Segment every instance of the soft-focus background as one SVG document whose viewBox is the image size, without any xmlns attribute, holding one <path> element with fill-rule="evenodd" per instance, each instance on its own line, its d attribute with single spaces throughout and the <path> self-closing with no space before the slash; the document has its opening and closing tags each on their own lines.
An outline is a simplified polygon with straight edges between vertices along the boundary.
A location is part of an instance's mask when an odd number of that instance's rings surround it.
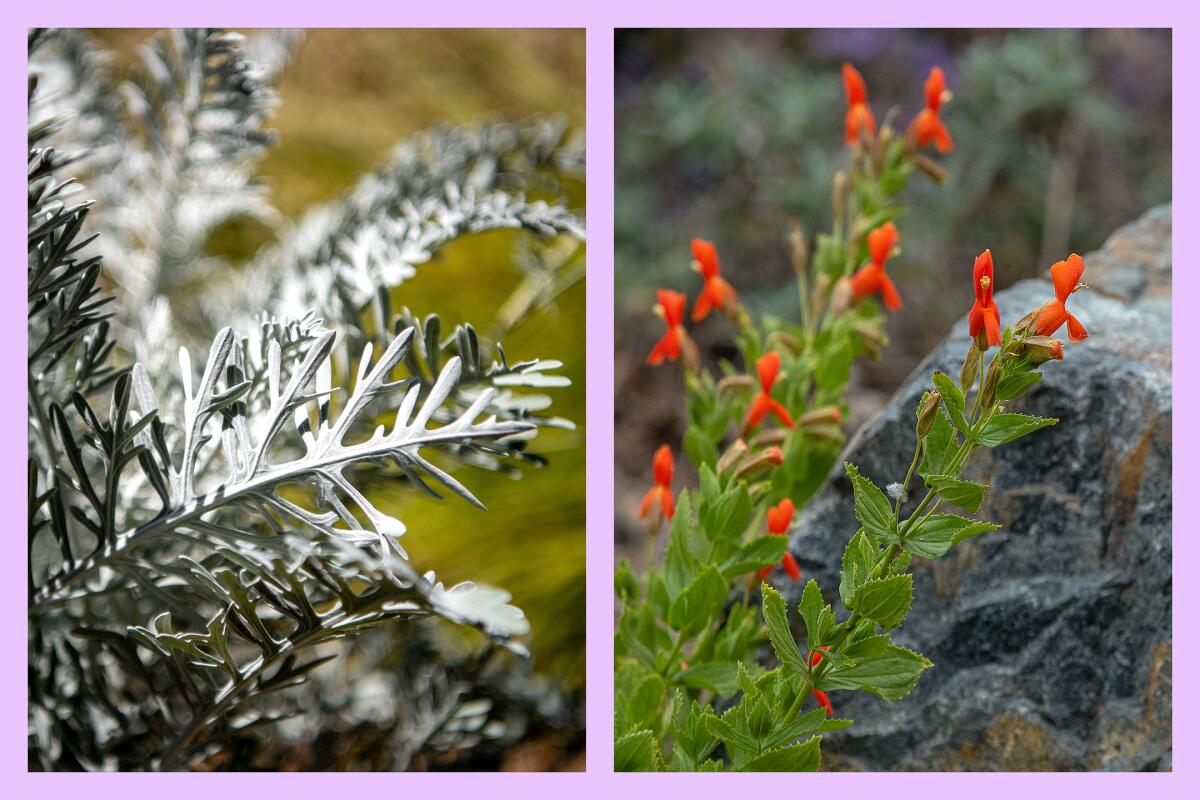
<svg viewBox="0 0 1200 800">
<path fill-rule="evenodd" d="M 279 85 L 281 102 L 271 124 L 280 139 L 260 168 L 278 209 L 293 219 L 314 203 L 336 199 L 405 137 L 439 122 L 469 123 L 498 118 L 521 119 L 533 114 L 561 114 L 582 131 L 585 105 L 585 50 L 582 30 L 338 30 L 311 30 Z M 452 497 L 441 503 L 407 492 L 374 497 L 381 508 L 406 520 L 405 546 L 418 568 L 435 570 L 448 583 L 470 579 L 507 589 L 531 621 L 534 670 L 551 683 L 572 691 L 581 704 L 584 685 L 584 284 L 580 282 L 503 339 L 510 360 L 535 357 L 561 360 L 572 387 L 553 391 L 552 412 L 577 422 L 576 431 L 544 431 L 533 449 L 551 460 L 545 469 L 526 468 L 520 480 L 473 469 L 458 475 L 489 508 L 485 513 Z M 523 277 L 512 261 L 516 234 L 497 232 L 466 237 L 451 245 L 393 293 L 394 307 L 406 306 L 419 316 L 438 312 L 444 329 L 468 321 L 487 334 L 497 309 Z M 530 770 L 583 768 L 581 747 L 535 742 L 513 754 L 502 767 Z M 235 224 L 216 233 L 209 248 L 234 258 L 250 256 L 271 234 L 252 224 Z M 97 31 L 104 44 L 117 50 L 116 70 L 122 72 L 150 31 Z M 583 210 L 585 201 L 582 181 L 563 185 L 569 207 Z"/>
<path fill-rule="evenodd" d="M 785 238 L 790 220 L 799 220 L 810 234 L 830 228 L 830 178 L 848 160 L 842 141 L 845 106 L 839 66 L 852 61 L 868 82 L 870 105 L 880 122 L 894 108 L 901 130 L 921 107 L 923 81 L 934 64 L 944 68 L 954 99 L 942 111 L 956 148 L 940 161 L 951 175 L 943 187 L 916 174 L 902 198 L 910 213 L 900 220 L 902 256 L 888 265 L 906 304 L 888 323 L 892 343 L 881 360 L 857 366 L 850 390 L 853 429 L 867 419 L 967 310 L 973 298 L 968 277 L 974 256 L 987 246 L 995 255 L 997 290 L 1046 271 L 1053 261 L 1097 248 L 1113 230 L 1171 196 L 1171 39 L 1169 30 L 821 30 L 813 31 L 629 30 L 616 33 L 616 244 L 617 546 L 640 539 L 635 505 L 649 483 L 651 442 L 677 442 L 682 432 L 677 369 L 647 367 L 643 361 L 662 325 L 650 312 L 654 290 L 662 285 L 695 294 L 700 281 L 688 268 L 693 235 L 716 241 L 725 272 L 752 308 L 790 318 L 799 313 Z M 731 332 L 719 322 L 706 322 L 696 333 L 702 348 L 720 344 Z"/>
</svg>

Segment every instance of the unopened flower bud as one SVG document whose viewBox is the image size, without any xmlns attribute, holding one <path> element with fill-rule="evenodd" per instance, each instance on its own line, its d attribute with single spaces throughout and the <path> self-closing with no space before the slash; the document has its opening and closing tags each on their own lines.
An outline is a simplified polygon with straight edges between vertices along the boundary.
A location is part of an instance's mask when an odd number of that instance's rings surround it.
<svg viewBox="0 0 1200 800">
<path fill-rule="evenodd" d="M 1035 366 L 1040 365 L 1050 360 L 1062 360 L 1064 356 L 1063 341 L 1051 337 L 1041 336 L 1031 336 L 1024 340 L 1022 354 Z"/>
<path fill-rule="evenodd" d="M 831 311 L 834 316 L 841 316 L 849 307 L 853 298 L 853 291 L 851 283 L 848 278 L 843 277 L 838 281 L 834 287 L 831 300 Z"/>
<path fill-rule="evenodd" d="M 1021 334 L 1032 326 L 1044 307 L 1042 307 L 1028 313 L 1017 322 L 1013 329 L 1015 335 Z"/>
<path fill-rule="evenodd" d="M 931 431 L 936 421 L 942 399 L 939 391 L 933 390 L 925 393 L 922 399 L 916 427 L 916 432 L 919 440 L 925 438 Z"/>
<path fill-rule="evenodd" d="M 859 337 L 861 343 L 869 356 L 876 359 L 888 341 L 884 328 L 884 321 L 881 317 L 874 319 L 860 319 L 854 321 L 854 328 Z"/>
<path fill-rule="evenodd" d="M 986 409 L 990 408 L 994 401 L 997 387 L 1003 370 L 1001 358 L 995 358 L 991 364 L 984 380 L 984 384 L 979 397 L 979 404 L 981 408 Z"/>
<path fill-rule="evenodd" d="M 837 406 L 831 405 L 809 411 L 801 416 L 797 421 L 798 426 L 802 428 L 808 428 L 831 423 L 835 424 L 839 424 L 842 418 L 841 411 Z"/>
<path fill-rule="evenodd" d="M 807 271 L 809 260 L 809 252 L 803 228 L 797 222 L 792 228 L 789 238 L 793 268 L 797 274 L 803 274 Z"/>
<path fill-rule="evenodd" d="M 755 449 L 766 446 L 783 443 L 791 433 L 791 429 L 784 427 L 778 428 L 770 428 L 754 435 L 750 440 L 749 445 L 751 449 Z"/>
<path fill-rule="evenodd" d="M 824 303 L 829 291 L 831 280 L 830 276 L 824 273 L 820 273 L 816 278 L 814 288 L 811 294 L 811 316 L 815 319 L 819 318 L 824 309 Z"/>
<path fill-rule="evenodd" d="M 745 460 L 737 470 L 736 477 L 740 479 L 744 479 L 761 472 L 780 466 L 783 462 L 783 451 L 779 446 L 773 445 L 765 450 L 754 454 Z"/>
<path fill-rule="evenodd" d="M 833 191 L 832 195 L 833 209 L 833 218 L 836 227 L 840 229 L 844 222 L 844 217 L 846 202 L 847 176 L 844 170 L 840 170 L 834 175 L 833 182 Z"/>
<path fill-rule="evenodd" d="M 960 385 L 965 392 L 974 382 L 978 374 L 979 355 L 981 351 L 977 349 L 975 342 L 972 342 L 967 351 L 960 373 Z"/>
<path fill-rule="evenodd" d="M 717 388 L 719 392 L 725 392 L 744 389 L 749 389 L 755 387 L 755 381 L 751 376 L 743 373 L 728 375 L 722 378 L 717 384 Z"/>
<path fill-rule="evenodd" d="M 778 349 L 782 348 L 787 350 L 794 354 L 800 354 L 803 349 L 803 345 L 801 341 L 794 336 L 784 331 L 772 331 L 765 339 L 766 346 L 771 349 Z"/>
<path fill-rule="evenodd" d="M 717 465 L 717 473 L 720 475 L 734 468 L 747 453 L 749 449 L 748 445 L 743 439 L 739 438 L 732 443 L 719 458 Z"/>
<path fill-rule="evenodd" d="M 948 176 L 947 170 L 934 160 L 922 154 L 917 154 L 914 159 L 914 163 L 917 168 L 938 183 L 944 182 Z"/>
</svg>

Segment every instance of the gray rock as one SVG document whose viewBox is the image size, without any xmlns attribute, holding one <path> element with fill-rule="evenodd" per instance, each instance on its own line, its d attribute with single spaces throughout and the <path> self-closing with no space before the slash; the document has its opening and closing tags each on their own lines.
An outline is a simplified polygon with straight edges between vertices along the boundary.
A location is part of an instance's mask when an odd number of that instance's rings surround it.
<svg viewBox="0 0 1200 800">
<path fill-rule="evenodd" d="M 977 451 L 968 474 L 992 486 L 979 516 L 1003 524 L 1002 530 L 967 541 L 937 563 L 914 558 L 915 600 L 909 618 L 894 638 L 935 662 L 909 697 L 892 705 L 864 693 L 835 692 L 831 698 L 839 715 L 856 720 L 853 727 L 825 737 L 826 763 L 836 770 L 1169 770 L 1171 766 L 1171 209 L 1163 205 L 1114 234 L 1101 250 L 1086 256 L 1085 281 L 1092 289 L 1074 294 L 1068 305 L 1092 334 L 1083 344 L 1067 345 L 1067 358 L 1044 367 L 1045 377 L 1012 411 L 1060 418 L 1061 423 L 994 451 Z M 902 479 L 915 443 L 914 408 L 934 368 L 956 377 L 968 345 L 965 318 L 847 447 L 845 458 L 882 486 Z M 839 473 L 806 510 L 793 532 L 792 547 L 807 574 L 815 577 L 835 604 L 840 555 L 855 524 L 849 481 Z M 1053 296 L 1048 281 L 1024 281 L 996 296 L 1003 320 L 1009 324 Z M 919 485 L 909 503 L 910 509 L 925 491 Z M 798 600 L 799 586 L 787 589 Z"/>
</svg>

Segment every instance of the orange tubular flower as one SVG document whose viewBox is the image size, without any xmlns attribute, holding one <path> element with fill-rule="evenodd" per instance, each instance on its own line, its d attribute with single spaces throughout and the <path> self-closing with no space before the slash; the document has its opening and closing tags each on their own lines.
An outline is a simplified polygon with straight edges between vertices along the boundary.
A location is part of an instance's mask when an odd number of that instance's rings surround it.
<svg viewBox="0 0 1200 800">
<path fill-rule="evenodd" d="M 850 63 L 844 63 L 842 69 L 843 79 L 848 106 L 845 122 L 845 140 L 847 147 L 857 144 L 860 131 L 864 127 L 873 135 L 876 129 L 875 120 L 867 102 L 867 86 L 860 73 Z"/>
<path fill-rule="evenodd" d="M 639 517 L 644 519 L 656 504 L 660 507 L 662 516 L 667 519 L 672 519 L 675 509 L 675 502 L 670 489 L 674 471 L 674 463 L 670 448 L 666 445 L 662 445 L 655 453 L 653 461 L 653 472 L 655 484 L 644 497 L 641 506 Z"/>
<path fill-rule="evenodd" d="M 832 717 L 834 713 L 832 705 L 826 693 L 820 690 L 813 690 L 812 695 L 821 706 L 825 708 L 827 717 Z"/>
<path fill-rule="evenodd" d="M 885 263 L 899 236 L 896 226 L 890 221 L 871 231 L 868 237 L 868 246 L 872 261 L 858 270 L 850 281 L 853 297 L 856 301 L 877 292 L 881 294 L 884 304 L 889 310 L 896 311 L 902 307 L 902 302 L 897 288 L 885 271 Z"/>
<path fill-rule="evenodd" d="M 818 690 L 813 690 L 812 695 L 816 700 L 826 711 L 827 717 L 832 717 L 834 713 L 833 707 L 825 692 Z M 820 647 L 818 649 L 811 651 L 811 666 L 814 667 L 818 665 L 822 659 L 822 653 Z"/>
<path fill-rule="evenodd" d="M 795 513 L 795 507 L 793 501 L 789 499 L 785 499 L 778 504 L 768 509 L 766 516 L 767 526 L 769 535 L 784 536 L 789 528 Z M 797 582 L 801 576 L 798 564 L 790 552 L 785 552 L 780 564 L 785 570 L 793 582 Z M 773 570 L 774 566 L 768 566 L 759 570 L 756 577 L 760 581 L 766 578 Z"/>
<path fill-rule="evenodd" d="M 1079 342 L 1089 337 L 1088 333 L 1080 321 L 1065 309 L 1065 301 L 1077 288 L 1084 270 L 1084 261 L 1078 254 L 1072 254 L 1067 260 L 1055 263 L 1050 269 L 1055 289 L 1056 299 L 1049 302 L 1039 312 L 1035 324 L 1035 333 L 1042 336 L 1051 336 L 1066 322 L 1069 339 L 1073 342 Z"/>
<path fill-rule="evenodd" d="M 794 422 L 785 407 L 769 395 L 781 367 L 781 357 L 777 352 L 772 351 L 759 358 L 756 364 L 761 390 L 751 404 L 746 421 L 747 430 L 751 429 L 764 419 L 770 413 L 774 413 L 783 425 L 790 428 L 794 427 Z"/>
<path fill-rule="evenodd" d="M 686 334 L 682 327 L 686 303 L 686 295 L 675 291 L 662 289 L 657 291 L 657 297 L 667 329 L 663 336 L 654 347 L 647 358 L 647 363 L 654 365 L 660 364 L 665 360 L 676 360 L 680 357 L 683 341 Z"/>
<path fill-rule="evenodd" d="M 795 507 L 793 501 L 789 499 L 785 499 L 778 504 L 768 509 L 766 517 L 768 532 L 773 535 L 784 535 L 790 525 L 795 512 Z"/>
<path fill-rule="evenodd" d="M 924 87 L 926 107 L 914 119 L 909 128 L 908 134 L 916 143 L 921 149 L 933 141 L 939 153 L 946 153 L 953 149 L 953 142 L 939 115 L 940 106 L 947 94 L 944 73 L 940 67 L 933 67 Z"/>
<path fill-rule="evenodd" d="M 736 292 L 730 284 L 720 276 L 719 261 L 715 246 L 710 242 L 700 239 L 693 239 L 691 245 L 693 256 L 699 267 L 705 283 L 693 309 L 692 317 L 693 321 L 699 321 L 706 317 L 713 309 L 730 310 L 736 302 Z"/>
<path fill-rule="evenodd" d="M 970 336 L 975 337 L 982 331 L 986 331 L 988 347 L 996 346 L 1002 343 L 1001 328 L 998 308 L 993 299 L 994 267 L 990 250 L 985 250 L 975 259 L 973 278 L 975 301 L 968 318 Z"/>
</svg>

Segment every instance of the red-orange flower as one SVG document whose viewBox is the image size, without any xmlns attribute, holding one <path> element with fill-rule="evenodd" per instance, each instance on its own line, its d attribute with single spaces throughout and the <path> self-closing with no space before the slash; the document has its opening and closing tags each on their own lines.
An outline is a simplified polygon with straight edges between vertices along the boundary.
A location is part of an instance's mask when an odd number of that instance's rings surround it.
<svg viewBox="0 0 1200 800">
<path fill-rule="evenodd" d="M 817 700 L 818 704 L 825 708 L 828 717 L 832 717 L 834 713 L 832 705 L 826 693 L 822 691 L 813 689 L 812 693 L 813 697 Z M 810 651 L 811 666 L 814 667 L 818 665 L 823 657 L 821 647 Z"/>
<path fill-rule="evenodd" d="M 873 135 L 876 129 L 874 117 L 867 103 L 867 86 L 860 73 L 850 63 L 844 63 L 842 69 L 843 79 L 848 106 L 848 110 L 845 118 L 845 142 L 849 147 L 857 143 L 861 129 L 865 127 Z"/>
<path fill-rule="evenodd" d="M 860 268 L 851 279 L 852 296 L 857 300 L 877 292 L 881 294 L 884 304 L 889 310 L 896 311 L 902 307 L 902 302 L 895 284 L 885 272 L 885 263 L 899 236 L 896 226 L 890 221 L 870 232 L 868 239 L 868 248 L 872 259 L 870 263 Z"/>
<path fill-rule="evenodd" d="M 975 337 L 982 331 L 986 331 L 988 347 L 1000 345 L 1002 341 L 999 311 L 993 299 L 994 267 L 990 250 L 985 249 L 976 259 L 974 265 L 973 278 L 975 301 L 968 318 L 970 336 Z"/>
<path fill-rule="evenodd" d="M 1072 254 L 1067 260 L 1055 263 L 1050 269 L 1055 289 L 1056 298 L 1045 305 L 1039 313 L 1035 323 L 1035 331 L 1038 335 L 1051 336 L 1066 322 L 1069 339 L 1073 342 L 1078 342 L 1088 338 L 1088 333 L 1080 321 L 1065 309 L 1065 301 L 1076 290 L 1084 270 L 1084 261 L 1078 254 Z"/>
<path fill-rule="evenodd" d="M 827 717 L 831 717 L 835 714 L 831 703 L 826 693 L 820 690 L 813 690 L 812 695 L 821 706 L 825 708 Z"/>
<path fill-rule="evenodd" d="M 640 511 L 640 518 L 645 518 L 656 504 L 660 507 L 662 516 L 668 519 L 672 519 L 675 509 L 675 502 L 670 489 L 674 471 L 674 463 L 670 448 L 666 445 L 662 445 L 655 453 L 653 461 L 653 472 L 655 484 L 643 498 Z"/>
<path fill-rule="evenodd" d="M 686 303 L 686 294 L 661 288 L 657 293 L 657 297 L 667 329 L 664 335 L 656 344 L 647 358 L 647 363 L 654 365 L 660 364 L 665 360 L 675 360 L 679 358 L 686 333 L 682 327 L 683 319 Z"/>
<path fill-rule="evenodd" d="M 785 536 L 795 513 L 795 507 L 792 499 L 785 499 L 778 504 L 768 509 L 766 516 L 767 527 L 769 535 Z M 790 552 L 785 552 L 780 564 L 785 570 L 793 582 L 797 582 L 801 576 L 798 564 Z M 756 576 L 757 580 L 763 580 L 773 571 L 774 565 L 760 569 Z"/>
<path fill-rule="evenodd" d="M 705 282 L 693 309 L 692 317 L 693 321 L 698 321 L 706 317 L 712 309 L 725 310 L 731 308 L 736 301 L 736 292 L 730 284 L 720 276 L 719 260 L 715 246 L 710 242 L 700 239 L 693 239 L 691 245 L 693 256 L 699 267 Z"/>
<path fill-rule="evenodd" d="M 944 73 L 940 67 L 933 67 L 924 87 L 925 97 L 925 108 L 914 119 L 909 128 L 909 134 L 915 141 L 918 147 L 922 148 L 933 142 L 940 153 L 949 152 L 953 146 L 952 140 L 939 115 L 940 106 L 946 94 L 946 89 Z"/>
<path fill-rule="evenodd" d="M 778 504 L 768 509 L 766 518 L 768 533 L 775 535 L 783 535 L 790 525 L 795 512 L 795 507 L 792 499 L 785 499 Z"/>
<path fill-rule="evenodd" d="M 785 407 L 769 395 L 781 367 L 781 357 L 777 352 L 771 351 L 759 358 L 756 364 L 761 390 L 751 404 L 746 421 L 746 429 L 752 428 L 760 422 L 770 413 L 774 413 L 782 424 L 790 428 L 794 426 L 794 422 Z"/>
</svg>

